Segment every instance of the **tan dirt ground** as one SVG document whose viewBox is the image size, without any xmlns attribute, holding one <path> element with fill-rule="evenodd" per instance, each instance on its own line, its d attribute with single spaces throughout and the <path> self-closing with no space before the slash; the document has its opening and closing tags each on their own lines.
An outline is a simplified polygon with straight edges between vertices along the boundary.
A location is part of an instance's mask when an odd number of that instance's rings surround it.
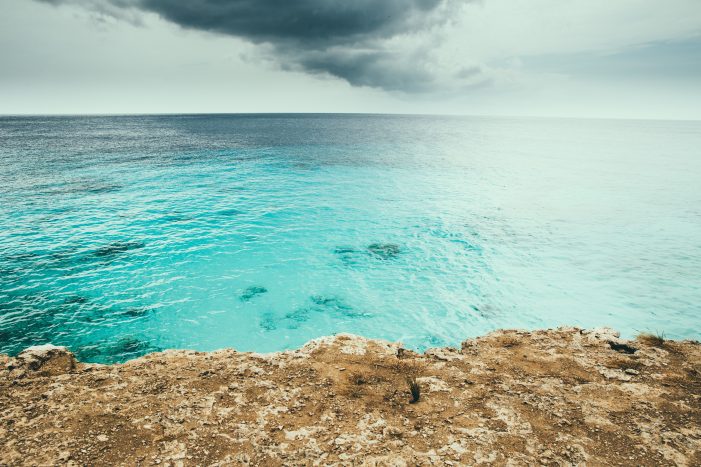
<svg viewBox="0 0 701 467">
<path fill-rule="evenodd" d="M 561 329 L 530 332 L 500 331 L 462 343 L 462 350 L 443 348 L 416 354 L 395 344 L 346 335 L 317 339 L 299 350 L 265 355 L 224 350 L 215 352 L 166 351 L 112 366 L 78 363 L 63 348 L 33 348 L 14 358 L 0 355 L 0 465 L 476 465 L 701 465 L 701 344 L 688 341 L 622 341 L 612 330 Z M 415 377 L 421 391 L 419 402 L 411 404 L 407 378 Z"/>
</svg>

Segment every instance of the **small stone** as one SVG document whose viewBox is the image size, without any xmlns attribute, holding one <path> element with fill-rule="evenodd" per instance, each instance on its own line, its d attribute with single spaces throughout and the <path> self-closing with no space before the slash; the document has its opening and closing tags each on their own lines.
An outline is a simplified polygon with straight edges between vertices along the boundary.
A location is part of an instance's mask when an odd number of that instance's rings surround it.
<svg viewBox="0 0 701 467">
<path fill-rule="evenodd" d="M 624 370 L 626 374 L 633 375 L 638 375 L 639 373 L 640 372 L 636 370 L 631 368 L 629 368 Z"/>
</svg>

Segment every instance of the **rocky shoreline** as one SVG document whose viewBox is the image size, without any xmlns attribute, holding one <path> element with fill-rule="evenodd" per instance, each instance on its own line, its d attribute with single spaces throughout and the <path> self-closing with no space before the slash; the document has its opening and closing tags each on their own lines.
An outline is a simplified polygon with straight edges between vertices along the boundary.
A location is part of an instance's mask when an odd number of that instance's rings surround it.
<svg viewBox="0 0 701 467">
<path fill-rule="evenodd" d="M 643 338 L 633 341 L 623 340 L 611 329 L 564 328 L 540 331 L 498 331 L 463 343 L 461 349 L 437 348 L 418 354 L 391 343 L 344 334 L 315 340 L 298 350 L 271 354 L 240 353 L 230 349 L 207 353 L 181 350 L 155 353 L 118 365 L 82 364 L 64 349 L 51 346 L 31 348 L 14 358 L 0 355 L 0 465 L 476 465 L 701 465 L 701 345 L 697 342 Z M 419 389 L 418 401 L 412 403 L 411 382 Z"/>
</svg>

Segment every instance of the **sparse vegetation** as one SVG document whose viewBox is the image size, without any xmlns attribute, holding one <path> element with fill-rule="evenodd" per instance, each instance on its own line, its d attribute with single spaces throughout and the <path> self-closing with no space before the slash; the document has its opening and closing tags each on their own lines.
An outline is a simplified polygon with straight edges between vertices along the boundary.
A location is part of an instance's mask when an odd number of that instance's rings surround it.
<svg viewBox="0 0 701 467">
<path fill-rule="evenodd" d="M 636 340 L 645 344 L 656 347 L 664 347 L 666 341 L 665 332 L 648 333 L 650 332 L 642 332 L 637 335 Z"/>
<path fill-rule="evenodd" d="M 419 384 L 415 376 L 407 376 L 406 380 L 411 394 L 411 398 L 410 403 L 417 403 L 420 399 L 421 389 Z"/>
<path fill-rule="evenodd" d="M 357 386 L 352 386 L 350 387 L 348 392 L 348 396 L 353 399 L 359 399 L 363 397 L 364 393 L 361 386 L 355 385 Z"/>
<path fill-rule="evenodd" d="M 364 374 L 360 373 L 351 373 L 349 378 L 351 382 L 355 385 L 363 385 L 367 383 L 368 381 L 367 377 Z"/>
</svg>

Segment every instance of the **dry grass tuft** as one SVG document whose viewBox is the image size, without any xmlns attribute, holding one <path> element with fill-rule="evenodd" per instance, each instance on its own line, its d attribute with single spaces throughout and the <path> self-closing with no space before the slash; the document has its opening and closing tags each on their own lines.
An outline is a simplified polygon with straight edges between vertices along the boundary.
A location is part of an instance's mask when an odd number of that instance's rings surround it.
<svg viewBox="0 0 701 467">
<path fill-rule="evenodd" d="M 357 372 L 354 372 L 349 375 L 349 381 L 354 385 L 363 385 L 367 383 L 369 378 L 365 374 Z"/>
<path fill-rule="evenodd" d="M 406 380 L 412 397 L 409 403 L 417 403 L 420 399 L 421 389 L 419 384 L 415 376 L 407 376 Z"/>
<path fill-rule="evenodd" d="M 664 332 L 659 332 L 654 334 L 646 332 L 642 332 L 635 337 L 637 341 L 651 346 L 660 348 L 665 346 L 666 339 Z"/>
</svg>

